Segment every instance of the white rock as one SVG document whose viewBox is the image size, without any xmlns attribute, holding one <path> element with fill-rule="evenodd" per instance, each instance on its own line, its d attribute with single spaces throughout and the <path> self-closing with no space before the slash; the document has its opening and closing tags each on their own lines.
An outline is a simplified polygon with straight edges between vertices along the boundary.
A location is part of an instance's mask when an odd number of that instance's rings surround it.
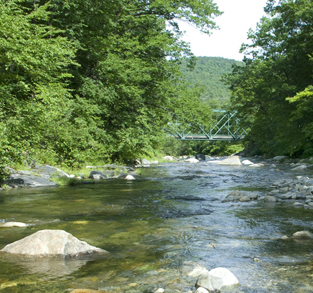
<svg viewBox="0 0 313 293">
<path fill-rule="evenodd" d="M 153 293 L 163 293 L 165 290 L 162 288 L 160 288 L 158 289 Z"/>
<path fill-rule="evenodd" d="M 141 162 L 141 164 L 145 165 L 149 165 L 152 163 L 150 161 L 146 159 L 142 159 Z"/>
<path fill-rule="evenodd" d="M 298 166 L 294 168 L 293 168 L 290 170 L 297 171 L 302 171 L 307 169 L 307 166 L 305 165 L 302 165 Z"/>
<path fill-rule="evenodd" d="M 73 178 L 77 177 L 73 174 L 69 175 L 69 178 Z"/>
<path fill-rule="evenodd" d="M 200 287 L 194 292 L 197 293 L 209 293 L 209 291 L 202 287 Z"/>
<path fill-rule="evenodd" d="M 230 156 L 232 157 L 228 157 L 228 158 L 223 160 L 218 163 L 218 165 L 226 165 L 237 166 L 241 166 L 242 164 L 240 160 L 239 156 Z"/>
<path fill-rule="evenodd" d="M 79 254 L 87 254 L 96 252 L 101 253 L 107 252 L 106 251 L 96 247 L 90 245 L 83 241 L 79 240 L 69 233 L 62 230 L 42 230 L 33 234 L 22 239 L 12 243 L 5 246 L 1 251 L 14 254 L 45 256 L 61 255 L 66 256 L 75 256 Z"/>
<path fill-rule="evenodd" d="M 198 280 L 197 281 L 197 285 L 198 287 L 202 287 L 210 291 L 219 290 L 221 290 L 222 287 L 227 286 L 238 285 L 239 283 L 238 279 L 227 269 L 225 268 L 220 267 L 212 270 L 207 274 L 200 276 Z"/>
<path fill-rule="evenodd" d="M 7 223 L 2 223 L 0 224 L 0 228 L 18 227 L 26 227 L 27 225 L 27 224 L 20 222 L 5 222 Z"/>
<path fill-rule="evenodd" d="M 190 159 L 186 159 L 185 162 L 192 163 L 199 163 L 199 160 L 195 158 L 188 158 Z"/>
<path fill-rule="evenodd" d="M 163 157 L 163 159 L 170 161 L 173 161 L 173 156 L 167 156 Z"/>
<path fill-rule="evenodd" d="M 186 275 L 193 277 L 198 277 L 209 272 L 204 266 L 202 266 L 195 262 L 190 261 L 186 261 L 183 263 L 182 272 L 185 276 Z"/>
<path fill-rule="evenodd" d="M 257 167 L 262 167 L 265 165 L 261 163 L 256 163 L 258 164 L 252 164 L 248 166 L 250 167 L 254 167 L 259 168 Z"/>
<path fill-rule="evenodd" d="M 254 163 L 248 160 L 243 160 L 242 163 L 242 165 L 247 165 L 245 166 L 251 165 L 255 164 Z"/>
<path fill-rule="evenodd" d="M 301 239 L 313 239 L 313 234 L 311 232 L 307 231 L 297 231 L 299 232 L 295 232 L 292 236 L 292 238 Z"/>
<path fill-rule="evenodd" d="M 135 180 L 135 177 L 129 174 L 124 178 L 127 180 Z"/>
</svg>

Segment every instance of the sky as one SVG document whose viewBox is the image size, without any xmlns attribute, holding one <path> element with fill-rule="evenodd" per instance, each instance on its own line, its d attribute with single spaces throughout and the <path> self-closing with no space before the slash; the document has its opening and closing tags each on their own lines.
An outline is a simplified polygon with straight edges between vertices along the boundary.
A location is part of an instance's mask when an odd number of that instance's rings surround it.
<svg viewBox="0 0 313 293">
<path fill-rule="evenodd" d="M 265 15 L 264 8 L 266 4 L 266 0 L 214 0 L 220 10 L 224 12 L 221 16 L 215 18 L 215 21 L 220 28 L 220 30 L 214 30 L 212 34 L 209 36 L 200 32 L 195 28 L 183 22 L 179 22 L 181 30 L 186 32 L 182 40 L 189 42 L 192 51 L 195 56 L 201 56 L 222 57 L 241 61 L 243 58 L 243 54 L 238 53 L 242 43 L 247 43 L 247 34 L 250 28 L 254 30 L 261 17 Z"/>
</svg>

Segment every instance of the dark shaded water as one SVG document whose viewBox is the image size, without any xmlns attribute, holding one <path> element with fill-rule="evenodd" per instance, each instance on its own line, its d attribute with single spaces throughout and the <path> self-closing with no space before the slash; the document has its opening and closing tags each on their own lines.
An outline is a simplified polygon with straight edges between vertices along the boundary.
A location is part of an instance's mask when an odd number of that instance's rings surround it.
<svg viewBox="0 0 313 293">
<path fill-rule="evenodd" d="M 0 220 L 24 222 L 31 225 L 26 228 L 9 228 L 0 230 L 0 247 L 43 229 L 62 229 L 87 242 L 110 252 L 105 258 L 89 258 L 64 260 L 54 259 L 27 260 L 0 255 L 0 292 L 68 292 L 76 288 L 100 289 L 105 292 L 152 292 L 161 287 L 168 292 L 183 292 L 194 291 L 195 279 L 182 274 L 181 269 L 184 261 L 193 261 L 210 269 L 217 267 L 225 267 L 231 270 L 242 285 L 233 292 L 313 292 L 313 242 L 297 242 L 293 240 L 280 240 L 281 235 L 291 236 L 294 232 L 301 230 L 312 230 L 313 210 L 296 208 L 286 202 L 273 205 L 266 205 L 260 202 L 238 203 L 222 203 L 223 199 L 234 189 L 256 192 L 261 195 L 266 194 L 267 188 L 273 180 L 296 176 L 286 171 L 276 171 L 267 166 L 260 168 L 218 166 L 212 163 L 191 164 L 177 163 L 143 169 L 142 179 L 136 181 L 116 180 L 106 180 L 93 185 L 85 185 L 45 189 L 20 189 L 4 192 L 0 196 Z"/>
</svg>

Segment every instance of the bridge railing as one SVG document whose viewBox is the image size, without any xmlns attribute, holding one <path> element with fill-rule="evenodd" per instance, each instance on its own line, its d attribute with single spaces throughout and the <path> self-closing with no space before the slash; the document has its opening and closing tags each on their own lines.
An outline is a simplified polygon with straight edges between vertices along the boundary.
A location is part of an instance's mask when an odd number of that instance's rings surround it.
<svg viewBox="0 0 313 293">
<path fill-rule="evenodd" d="M 215 124 L 208 128 L 206 128 L 202 125 L 198 124 L 185 124 L 178 122 L 172 123 L 168 123 L 166 130 L 169 134 L 177 139 L 182 140 L 195 140 L 218 141 L 239 141 L 243 139 L 247 133 L 245 129 L 240 126 L 240 119 L 236 117 L 236 111 L 218 110 L 216 109 L 212 112 L 218 113 L 222 113 L 220 117 L 217 120 Z"/>
</svg>

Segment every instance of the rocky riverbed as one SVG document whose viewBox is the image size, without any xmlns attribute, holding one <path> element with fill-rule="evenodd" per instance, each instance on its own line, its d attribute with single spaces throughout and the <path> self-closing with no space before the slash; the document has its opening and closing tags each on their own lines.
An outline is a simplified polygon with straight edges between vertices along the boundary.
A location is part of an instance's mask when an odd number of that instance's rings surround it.
<svg viewBox="0 0 313 293">
<path fill-rule="evenodd" d="M 128 292 L 132 293 L 147 292 L 184 292 L 204 292 L 214 289 L 228 290 L 222 285 L 220 276 L 211 282 L 201 281 L 201 276 L 218 268 L 227 269 L 241 284 L 231 288 L 231 292 L 307 292 L 312 289 L 311 280 L 313 258 L 312 253 L 313 211 L 311 207 L 313 179 L 310 161 L 302 162 L 281 158 L 271 159 L 234 157 L 235 162 L 225 165 L 224 158 L 208 158 L 204 161 L 180 157 L 179 162 L 160 164 L 144 164 L 139 177 L 134 174 L 134 180 L 124 180 L 133 171 L 125 172 L 119 178 L 107 176 L 106 171 L 94 168 L 89 171 L 102 172 L 108 178 L 86 179 L 96 181 L 96 184 L 83 184 L 70 187 L 42 188 L 20 188 L 4 191 L 0 194 L 1 233 L 0 238 L 0 249 L 13 242 L 43 230 L 66 231 L 82 241 L 109 252 L 105 257 L 65 258 L 33 261 L 0 255 L 0 288 L 6 292 L 79 292 Z"/>
</svg>

